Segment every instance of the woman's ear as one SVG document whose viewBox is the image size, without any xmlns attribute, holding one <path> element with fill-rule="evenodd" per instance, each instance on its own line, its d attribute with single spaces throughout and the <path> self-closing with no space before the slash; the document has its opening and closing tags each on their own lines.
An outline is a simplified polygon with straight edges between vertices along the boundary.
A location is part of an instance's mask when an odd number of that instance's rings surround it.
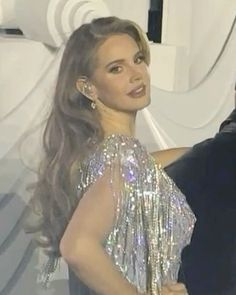
<svg viewBox="0 0 236 295">
<path fill-rule="evenodd" d="M 76 87 L 79 92 L 80 92 L 90 100 L 93 101 L 95 100 L 93 88 L 91 84 L 87 78 L 85 77 L 80 77 L 82 78 L 78 78 L 78 80 L 76 82 Z"/>
</svg>

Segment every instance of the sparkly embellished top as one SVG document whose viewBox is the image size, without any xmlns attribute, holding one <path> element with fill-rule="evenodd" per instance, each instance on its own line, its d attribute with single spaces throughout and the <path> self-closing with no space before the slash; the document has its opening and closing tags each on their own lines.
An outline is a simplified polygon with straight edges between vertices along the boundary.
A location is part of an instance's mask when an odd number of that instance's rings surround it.
<svg viewBox="0 0 236 295">
<path fill-rule="evenodd" d="M 176 281 L 180 264 L 181 251 L 190 241 L 195 221 L 195 217 L 187 203 L 185 197 L 162 169 L 158 166 L 153 158 L 140 143 L 136 138 L 122 135 L 111 135 L 102 142 L 91 156 L 90 156 L 81 164 L 79 176 L 78 195 L 80 199 L 87 189 L 108 169 L 110 173 L 110 183 L 116 208 L 114 225 L 104 242 L 104 248 L 111 257 L 119 270 L 128 281 L 137 287 L 139 292 L 154 295 L 158 295 L 162 285 L 171 281 Z M 119 183 L 119 189 L 113 185 L 117 180 L 117 171 L 120 178 Z"/>
</svg>

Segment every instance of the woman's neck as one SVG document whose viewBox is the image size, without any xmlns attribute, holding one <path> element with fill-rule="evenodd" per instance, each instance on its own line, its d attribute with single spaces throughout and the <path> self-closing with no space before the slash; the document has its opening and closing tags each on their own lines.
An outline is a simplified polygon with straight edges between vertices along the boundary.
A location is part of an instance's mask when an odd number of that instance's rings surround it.
<svg viewBox="0 0 236 295">
<path fill-rule="evenodd" d="M 106 137 L 112 134 L 121 134 L 130 136 L 134 136 L 135 134 L 135 125 L 136 113 L 128 113 L 113 111 L 109 112 L 107 112 L 102 114 L 101 120 L 101 124 L 104 131 L 104 136 Z"/>
</svg>

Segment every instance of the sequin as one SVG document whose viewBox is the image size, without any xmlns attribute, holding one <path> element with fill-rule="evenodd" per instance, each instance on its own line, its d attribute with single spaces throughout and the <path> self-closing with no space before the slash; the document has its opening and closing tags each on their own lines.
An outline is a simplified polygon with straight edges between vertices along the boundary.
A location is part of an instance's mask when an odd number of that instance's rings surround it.
<svg viewBox="0 0 236 295">
<path fill-rule="evenodd" d="M 166 283 L 176 281 L 180 264 L 181 251 L 190 241 L 195 221 L 195 217 L 187 203 L 185 197 L 162 169 L 157 165 L 152 157 L 140 143 L 137 139 L 122 135 L 111 135 L 105 139 L 95 152 L 81 166 L 79 182 L 83 189 L 78 190 L 79 197 L 104 173 L 105 169 L 110 169 L 111 175 L 115 175 L 118 168 L 122 180 L 119 192 L 113 188 L 115 178 L 111 177 L 110 183 L 113 190 L 113 195 L 117 199 L 115 224 L 104 243 L 104 248 L 127 280 L 137 287 L 139 292 L 154 295 L 159 295 L 161 286 Z"/>
</svg>

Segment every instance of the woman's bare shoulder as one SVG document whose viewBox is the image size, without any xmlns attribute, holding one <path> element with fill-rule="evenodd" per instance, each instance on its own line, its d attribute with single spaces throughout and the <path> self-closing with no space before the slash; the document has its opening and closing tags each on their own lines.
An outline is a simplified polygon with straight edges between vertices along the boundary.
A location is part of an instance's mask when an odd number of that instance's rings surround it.
<svg viewBox="0 0 236 295">
<path fill-rule="evenodd" d="M 155 159 L 157 163 L 164 167 L 168 165 L 176 160 L 184 154 L 191 148 L 187 147 L 181 147 L 179 148 L 174 148 L 163 150 L 153 152 L 152 155 Z"/>
</svg>

